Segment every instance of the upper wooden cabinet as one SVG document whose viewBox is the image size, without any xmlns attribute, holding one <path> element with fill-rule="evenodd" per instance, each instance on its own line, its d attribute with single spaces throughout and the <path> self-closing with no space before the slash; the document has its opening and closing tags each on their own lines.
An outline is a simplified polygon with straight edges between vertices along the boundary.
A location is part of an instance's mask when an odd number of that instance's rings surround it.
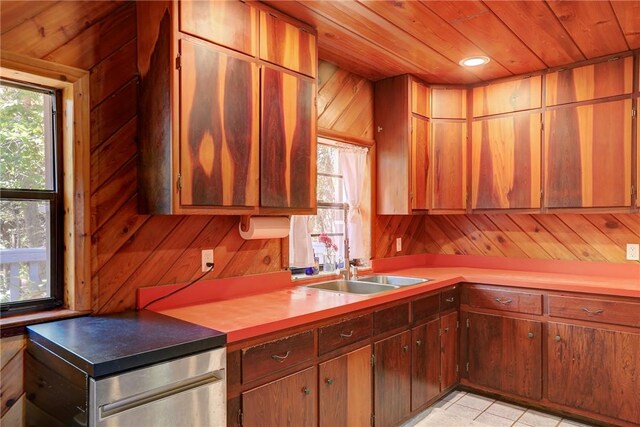
<svg viewBox="0 0 640 427">
<path fill-rule="evenodd" d="M 520 79 L 488 84 L 489 85 L 477 87 L 473 89 L 473 117 L 477 117 L 541 108 L 541 76 L 533 76 Z"/>
<path fill-rule="evenodd" d="M 467 90 L 458 88 L 443 88 L 433 87 L 431 90 L 432 103 L 431 101 L 431 119 L 467 119 Z"/>
<path fill-rule="evenodd" d="M 633 57 L 627 57 L 549 73 L 546 77 L 546 105 L 549 106 L 590 100 L 632 93 L 633 85 Z"/>
<path fill-rule="evenodd" d="M 311 77 L 317 77 L 317 52 L 315 35 L 306 28 L 296 25 L 287 19 L 283 15 L 272 12 L 260 11 L 260 42 L 259 57 L 264 60 Z"/>
<path fill-rule="evenodd" d="M 316 83 L 300 77 L 265 66 L 262 70 L 262 101 L 261 168 L 261 206 L 270 208 L 314 209 L 316 205 L 315 181 L 316 177 L 316 131 L 315 122 L 316 114 L 315 103 Z"/>
<path fill-rule="evenodd" d="M 179 2 L 180 14 L 180 31 L 206 40 L 219 45 L 250 55 L 255 56 L 257 49 L 257 22 L 258 11 L 243 2 L 235 1 L 210 1 L 188 0 Z"/>
<path fill-rule="evenodd" d="M 609 207 L 629 207 L 631 203 L 631 139 L 632 103 L 630 99 L 617 101 L 579 106 L 570 106 L 546 111 L 545 119 L 545 206 L 552 208 Z"/>
<path fill-rule="evenodd" d="M 420 115 L 424 117 L 430 117 L 429 110 L 430 112 L 430 103 L 429 88 L 424 84 L 414 79 L 411 79 L 411 109 L 412 113 Z"/>
<path fill-rule="evenodd" d="M 426 100 L 423 89 L 409 74 L 377 81 L 375 87 L 374 113 L 377 160 L 377 214 L 410 214 L 417 211 L 426 211 L 429 206 L 428 190 L 429 156 L 429 119 L 412 111 L 427 112 L 427 107 L 423 105 Z"/>
<path fill-rule="evenodd" d="M 541 148 L 540 133 L 540 113 L 524 114 L 474 121 L 472 127 L 472 209 L 507 209 L 540 208 L 540 152 Z"/>
<path fill-rule="evenodd" d="M 138 172 L 140 210 L 147 214 L 264 214 L 315 213 L 316 134 L 316 83 L 312 77 L 318 64 L 314 29 L 281 15 L 276 18 L 265 5 L 240 2 L 156 1 L 136 3 L 138 24 L 138 68 L 140 76 L 138 142 L 140 156 Z M 260 58 L 265 51 L 268 59 L 295 71 L 288 71 L 265 62 Z M 259 15 L 265 20 L 258 35 Z"/>
</svg>

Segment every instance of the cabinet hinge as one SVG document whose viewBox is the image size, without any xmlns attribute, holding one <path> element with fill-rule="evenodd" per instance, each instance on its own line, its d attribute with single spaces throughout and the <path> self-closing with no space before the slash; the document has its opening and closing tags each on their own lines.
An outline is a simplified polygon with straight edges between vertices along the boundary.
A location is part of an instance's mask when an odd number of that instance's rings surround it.
<svg viewBox="0 0 640 427">
<path fill-rule="evenodd" d="M 466 372 L 469 372 L 469 362 L 467 362 L 466 365 Z"/>
<path fill-rule="evenodd" d="M 241 411 L 239 408 L 237 417 L 238 425 L 241 426 L 243 425 L 243 416 L 242 409 Z"/>
<path fill-rule="evenodd" d="M 372 354 L 371 357 L 371 367 L 375 367 L 375 354 Z"/>
<path fill-rule="evenodd" d="M 632 108 L 631 114 L 632 118 L 635 118 L 637 114 L 637 111 L 635 106 L 634 108 Z"/>
<path fill-rule="evenodd" d="M 182 174 L 178 174 L 177 179 L 177 190 L 180 192 L 182 188 L 181 175 Z"/>
<path fill-rule="evenodd" d="M 456 373 L 460 372 L 459 371 L 459 366 L 460 365 L 456 364 Z"/>
<path fill-rule="evenodd" d="M 375 425 L 375 415 L 373 414 L 371 414 L 370 423 L 371 427 L 374 427 Z"/>
<path fill-rule="evenodd" d="M 175 66 L 177 70 L 180 70 L 181 68 L 181 55 L 179 52 L 176 57 Z"/>
<path fill-rule="evenodd" d="M 459 321 L 456 321 L 456 329 L 459 329 Z"/>
<path fill-rule="evenodd" d="M 469 328 L 470 326 L 470 322 L 468 318 L 466 320 L 466 327 Z"/>
<path fill-rule="evenodd" d="M 442 336 L 442 328 L 440 328 L 439 331 L 439 336 Z"/>
</svg>

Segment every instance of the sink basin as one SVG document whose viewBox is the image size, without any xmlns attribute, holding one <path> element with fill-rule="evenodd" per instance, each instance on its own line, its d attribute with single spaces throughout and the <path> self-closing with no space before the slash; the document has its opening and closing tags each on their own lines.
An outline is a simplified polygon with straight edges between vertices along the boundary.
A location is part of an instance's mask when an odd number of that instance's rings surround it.
<svg viewBox="0 0 640 427">
<path fill-rule="evenodd" d="M 426 282 L 432 280 L 430 279 L 386 275 L 373 275 L 359 278 L 358 277 L 357 281 L 366 282 L 384 285 L 390 285 L 398 287 L 407 286 L 411 286 Z"/>
<path fill-rule="evenodd" d="M 336 292 L 356 294 L 375 294 L 396 289 L 400 286 L 368 282 L 345 280 L 334 280 L 307 286 L 310 288 L 325 290 Z"/>
</svg>

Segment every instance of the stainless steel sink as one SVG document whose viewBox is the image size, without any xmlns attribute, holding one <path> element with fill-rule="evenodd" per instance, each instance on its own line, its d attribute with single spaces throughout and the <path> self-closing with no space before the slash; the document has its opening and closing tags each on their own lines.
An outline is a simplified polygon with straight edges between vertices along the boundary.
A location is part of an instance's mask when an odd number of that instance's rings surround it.
<svg viewBox="0 0 640 427">
<path fill-rule="evenodd" d="M 361 294 L 375 294 L 400 288 L 399 286 L 387 284 L 381 284 L 369 282 L 345 280 L 337 280 L 329 281 L 307 286 L 309 288 L 325 290 L 342 293 Z"/>
<path fill-rule="evenodd" d="M 432 280 L 421 278 L 407 277 L 388 275 L 371 275 L 373 276 L 359 277 L 356 281 L 366 282 L 384 285 L 390 285 L 398 287 L 411 286 L 426 282 Z"/>
</svg>

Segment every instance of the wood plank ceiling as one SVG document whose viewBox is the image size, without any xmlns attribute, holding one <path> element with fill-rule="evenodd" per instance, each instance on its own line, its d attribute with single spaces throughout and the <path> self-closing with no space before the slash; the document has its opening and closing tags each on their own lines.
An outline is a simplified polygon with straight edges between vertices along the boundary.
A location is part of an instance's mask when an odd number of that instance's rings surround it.
<svg viewBox="0 0 640 427">
<path fill-rule="evenodd" d="M 640 0 L 584 1 L 399 1 L 362 0 L 330 1 L 284 1 L 272 0 L 265 3 L 318 28 L 319 57 L 373 81 L 400 74 L 410 73 L 430 83 L 449 84 L 467 84 L 527 73 L 640 48 Z M 464 68 L 457 64 L 464 57 L 482 55 L 492 58 L 488 64 L 473 68 Z"/>
</svg>

